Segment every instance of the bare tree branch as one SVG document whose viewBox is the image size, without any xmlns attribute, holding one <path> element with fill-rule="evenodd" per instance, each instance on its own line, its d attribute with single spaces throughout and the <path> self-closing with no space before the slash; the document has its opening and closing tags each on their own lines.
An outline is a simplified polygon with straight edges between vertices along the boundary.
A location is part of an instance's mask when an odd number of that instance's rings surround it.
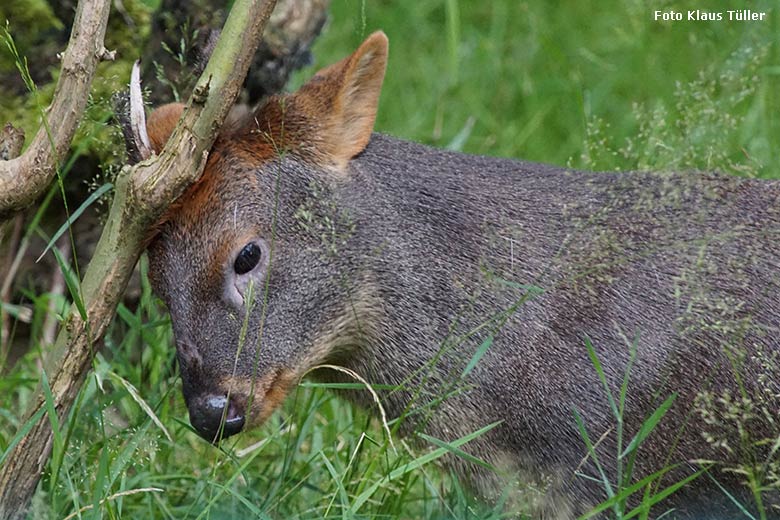
<svg viewBox="0 0 780 520">
<path fill-rule="evenodd" d="M 267 21 L 275 4 L 275 0 L 236 0 L 213 54 L 177 127 L 161 154 L 132 167 L 125 167 L 117 178 L 115 195 L 108 219 L 81 286 L 81 295 L 87 318 L 83 319 L 76 304 L 72 305 L 69 316 L 63 322 L 53 349 L 43 361 L 59 423 L 66 419 L 93 359 L 95 346 L 109 324 L 143 247 L 143 241 L 150 228 L 176 198 L 200 176 L 209 150 L 237 95 Z M 0 471 L 0 519 L 22 517 L 51 451 L 53 417 L 46 417 L 44 392 L 40 391 L 27 413 L 25 424 L 31 428 L 15 447 Z"/>
<path fill-rule="evenodd" d="M 70 40 L 62 59 L 61 74 L 55 90 L 53 101 L 46 114 L 46 121 L 42 124 L 28 149 L 18 158 L 0 162 L 0 220 L 6 219 L 32 203 L 50 183 L 56 171 L 56 166 L 68 150 L 72 139 L 85 108 L 97 65 L 101 59 L 114 57 L 104 47 L 104 38 L 111 4 L 110 0 L 81 0 L 78 5 Z"/>
</svg>

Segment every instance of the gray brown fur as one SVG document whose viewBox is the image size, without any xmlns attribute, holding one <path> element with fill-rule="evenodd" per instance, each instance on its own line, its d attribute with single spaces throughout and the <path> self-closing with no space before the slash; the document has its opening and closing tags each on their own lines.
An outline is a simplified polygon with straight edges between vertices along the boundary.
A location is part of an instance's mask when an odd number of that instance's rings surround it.
<svg viewBox="0 0 780 520">
<path fill-rule="evenodd" d="M 170 307 L 187 403 L 192 410 L 202 395 L 230 392 L 240 407 L 254 391 L 254 409 L 246 412 L 251 424 L 264 419 L 305 372 L 321 363 L 342 365 L 375 384 L 403 384 L 402 390 L 381 395 L 389 417 L 420 409 L 442 392 L 460 390 L 437 406 L 433 414 L 412 413 L 405 421 L 407 431 L 419 427 L 441 439 L 454 440 L 498 420 L 503 424 L 468 445 L 468 451 L 520 478 L 516 499 L 535 506 L 533 517 L 570 518 L 607 499 L 601 486 L 574 474 L 588 451 L 575 425 L 573 410 L 581 412 L 592 440 L 611 430 L 598 449 L 608 467 L 615 457 L 615 422 L 584 342 L 591 339 L 615 396 L 619 392 L 634 340 L 638 351 L 631 373 L 625 417 L 627 440 L 666 397 L 678 391 L 676 403 L 640 450 L 636 472 L 640 478 L 671 463 L 702 459 L 723 461 L 711 474 L 734 491 L 740 478 L 721 469 L 743 462 L 739 439 L 727 438 L 737 452 L 732 456 L 704 439 L 704 433 L 729 436 L 717 398 L 743 393 L 768 413 L 746 423 L 750 440 L 777 438 L 780 295 L 780 183 L 697 173 L 590 173 L 525 162 L 446 152 L 377 134 L 340 169 L 313 151 L 325 136 L 296 109 L 310 106 L 293 98 L 285 100 L 290 134 L 312 125 L 312 139 L 278 138 L 278 154 L 256 153 L 258 135 L 275 136 L 276 107 L 262 107 L 247 126 L 223 136 L 215 146 L 204 181 L 161 226 L 149 250 L 154 287 Z M 265 241 L 271 261 L 259 270 L 255 303 L 249 312 L 225 293 L 236 253 L 252 237 Z M 726 519 L 736 511 L 706 476 L 662 504 L 698 518 L 716 518 L 716 501 Z M 453 458 L 448 460 L 478 492 L 490 498 L 508 481 Z M 496 339 L 462 386 L 451 386 L 488 334 Z M 705 423 L 701 410 L 708 395 L 717 425 Z M 314 377 L 340 382 L 345 375 L 321 369 Z M 347 397 L 373 408 L 368 393 L 348 392 Z M 364 66 L 354 60 L 341 65 L 348 75 Z M 673 475 L 678 478 L 699 468 L 692 463 Z M 543 492 L 528 491 L 528 482 L 542 483 Z M 593 464 L 585 463 L 579 470 L 594 475 Z M 247 337 L 239 340 L 246 314 Z M 753 453 L 760 460 L 770 446 Z"/>
</svg>

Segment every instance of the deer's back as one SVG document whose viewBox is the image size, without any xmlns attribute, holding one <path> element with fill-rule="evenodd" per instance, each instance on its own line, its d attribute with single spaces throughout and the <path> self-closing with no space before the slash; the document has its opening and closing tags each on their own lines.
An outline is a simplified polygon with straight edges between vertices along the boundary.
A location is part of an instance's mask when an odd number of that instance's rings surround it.
<svg viewBox="0 0 780 520">
<path fill-rule="evenodd" d="M 442 409 L 437 427 L 456 436 L 498 419 L 505 422 L 481 448 L 488 459 L 516 456 L 524 468 L 553 468 L 568 485 L 589 487 L 571 474 L 587 451 L 574 422 L 573 410 L 580 411 L 594 440 L 609 431 L 600 448 L 614 460 L 615 420 L 586 348 L 586 338 L 595 347 L 614 396 L 619 391 L 634 345 L 637 353 L 631 368 L 625 419 L 630 436 L 664 399 L 677 392 L 676 404 L 647 442 L 638 458 L 641 473 L 662 468 L 670 451 L 674 462 L 704 457 L 719 460 L 736 455 L 714 445 L 720 438 L 733 444 L 738 422 L 724 410 L 747 395 L 757 415 L 777 413 L 775 359 L 780 349 L 780 184 L 702 173 L 598 173 L 571 171 L 532 163 L 448 153 L 376 135 L 355 166 L 357 192 L 344 195 L 357 209 L 357 220 L 365 239 L 384 252 L 373 266 L 385 296 L 397 343 L 408 345 L 423 359 L 435 354 L 449 337 L 453 346 L 442 362 L 446 373 L 457 373 L 489 335 L 495 339 L 469 378 L 474 388 Z M 772 426 L 759 417 L 749 427 L 755 440 L 773 437 Z"/>
</svg>

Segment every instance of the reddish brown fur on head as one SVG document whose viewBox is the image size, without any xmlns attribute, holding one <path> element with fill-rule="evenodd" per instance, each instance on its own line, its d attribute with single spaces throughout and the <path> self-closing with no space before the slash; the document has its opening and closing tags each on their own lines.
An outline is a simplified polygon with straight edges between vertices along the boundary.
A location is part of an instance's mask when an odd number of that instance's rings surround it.
<svg viewBox="0 0 780 520">
<path fill-rule="evenodd" d="M 155 153 L 159 154 L 169 138 L 175 127 L 184 109 L 184 105 L 180 103 L 171 103 L 162 106 L 154 110 L 150 115 L 147 122 L 147 131 L 152 148 Z"/>
<path fill-rule="evenodd" d="M 353 54 L 336 63 L 321 70 L 306 84 L 295 93 L 272 96 L 252 114 L 242 109 L 234 110 L 228 118 L 213 147 L 202 178 L 187 191 L 167 213 L 160 224 L 174 217 L 191 220 L 192 214 L 206 209 L 204 201 L 213 197 L 218 178 L 229 173 L 219 160 L 225 151 L 249 164 L 260 165 L 284 153 L 292 153 L 303 159 L 329 169 L 343 170 L 351 159 L 365 148 L 372 133 L 388 56 L 388 40 L 384 32 L 378 31 L 370 35 Z M 160 153 L 176 126 L 185 106 L 180 103 L 172 103 L 156 108 L 148 118 L 147 129 L 151 146 L 155 153 Z"/>
<path fill-rule="evenodd" d="M 297 94 L 301 103 L 301 108 L 312 121 L 317 121 L 319 126 L 317 134 L 320 151 L 337 167 L 343 167 L 353 157 L 362 151 L 368 143 L 374 126 L 381 87 L 384 77 L 388 51 L 388 41 L 383 32 L 375 32 L 350 56 L 318 72 Z"/>
<path fill-rule="evenodd" d="M 343 169 L 349 160 L 365 148 L 373 130 L 388 55 L 388 40 L 383 32 L 379 31 L 369 36 L 352 55 L 320 71 L 298 91 L 292 94 L 272 96 L 250 117 L 228 123 L 229 129 L 222 132 L 214 147 L 226 146 L 250 160 L 263 162 L 283 152 L 295 153 L 301 157 L 327 167 Z M 152 148 L 159 153 L 172 133 L 184 108 L 179 102 L 158 107 L 150 116 L 147 127 Z"/>
</svg>

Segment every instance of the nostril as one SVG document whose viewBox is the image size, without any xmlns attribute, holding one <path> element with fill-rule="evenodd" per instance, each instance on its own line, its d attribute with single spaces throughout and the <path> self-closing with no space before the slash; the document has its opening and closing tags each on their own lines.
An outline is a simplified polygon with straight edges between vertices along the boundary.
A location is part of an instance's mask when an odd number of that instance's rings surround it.
<svg viewBox="0 0 780 520">
<path fill-rule="evenodd" d="M 230 400 L 227 411 L 225 415 L 226 421 L 230 423 L 238 421 L 243 421 L 243 415 L 234 401 Z"/>
<path fill-rule="evenodd" d="M 217 395 L 208 395 L 196 400 L 190 407 L 190 420 L 192 425 L 201 436 L 212 443 L 241 432 L 245 421 L 242 409 L 234 399 L 229 399 L 225 396 Z"/>
</svg>

